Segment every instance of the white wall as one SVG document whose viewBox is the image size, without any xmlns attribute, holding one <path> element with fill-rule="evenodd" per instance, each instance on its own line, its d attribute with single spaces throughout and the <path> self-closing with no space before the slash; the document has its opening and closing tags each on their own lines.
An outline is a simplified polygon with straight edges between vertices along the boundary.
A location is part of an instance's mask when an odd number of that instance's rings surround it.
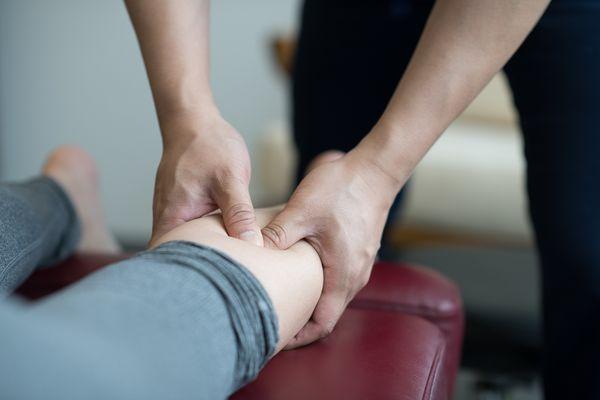
<svg viewBox="0 0 600 400">
<path fill-rule="evenodd" d="M 152 106 L 150 94 L 135 38 L 122 2 L 117 0 L 1 0 L 0 5 L 0 178 L 5 179 L 18 179 L 35 174 L 48 151 L 61 143 L 78 143 L 88 149 L 98 160 L 103 179 L 103 197 L 111 227 L 121 236 L 129 240 L 144 240 L 150 228 L 152 187 L 155 169 L 160 153 L 159 133 Z M 290 30 L 296 17 L 298 0 L 219 0 L 213 2 L 212 49 L 213 82 L 216 98 L 224 114 L 246 137 L 250 150 L 254 154 L 256 138 L 269 121 L 287 113 L 285 84 L 272 67 L 267 40 L 273 32 Z M 259 200 L 263 195 L 263 188 L 254 181 L 251 190 Z"/>
</svg>

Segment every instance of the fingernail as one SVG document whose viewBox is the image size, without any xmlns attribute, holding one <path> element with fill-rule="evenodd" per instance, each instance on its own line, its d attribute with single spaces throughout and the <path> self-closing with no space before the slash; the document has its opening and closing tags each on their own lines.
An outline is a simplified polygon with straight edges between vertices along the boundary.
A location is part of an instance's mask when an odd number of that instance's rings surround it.
<svg viewBox="0 0 600 400">
<path fill-rule="evenodd" d="M 239 238 L 244 241 L 254 243 L 252 244 L 260 245 L 259 237 L 255 231 L 247 231 L 240 234 Z"/>
</svg>

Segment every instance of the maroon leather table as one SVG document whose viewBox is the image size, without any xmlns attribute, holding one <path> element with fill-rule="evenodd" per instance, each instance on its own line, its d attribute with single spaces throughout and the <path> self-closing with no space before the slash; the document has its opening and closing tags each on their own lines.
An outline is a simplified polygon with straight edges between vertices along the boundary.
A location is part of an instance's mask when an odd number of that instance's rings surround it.
<svg viewBox="0 0 600 400">
<path fill-rule="evenodd" d="M 236 400 L 247 399 L 279 400 L 312 399 L 446 399 L 445 374 L 443 370 L 443 359 L 446 345 L 441 332 L 432 324 L 421 318 L 391 311 L 356 309 L 348 309 L 333 332 L 326 340 L 302 349 L 280 353 L 267 365 L 256 381 L 242 389 L 231 398 Z"/>
<path fill-rule="evenodd" d="M 359 293 L 342 317 L 333 333 L 327 338 L 317 343 L 297 350 L 281 352 L 270 361 L 255 381 L 243 388 L 231 397 L 235 400 L 326 399 L 447 399 L 451 397 L 460 357 L 464 323 L 460 294 L 455 285 L 439 274 L 425 268 L 381 262 L 375 265 L 369 284 Z M 127 256 L 77 255 L 56 267 L 38 271 L 17 291 L 32 300 L 53 292 L 112 262 L 122 259 Z"/>
</svg>

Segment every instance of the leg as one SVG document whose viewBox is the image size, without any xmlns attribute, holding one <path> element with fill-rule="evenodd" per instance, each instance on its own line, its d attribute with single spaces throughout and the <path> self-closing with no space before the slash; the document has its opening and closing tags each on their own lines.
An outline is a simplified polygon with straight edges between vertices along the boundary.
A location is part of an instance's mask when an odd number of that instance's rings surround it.
<svg viewBox="0 0 600 400">
<path fill-rule="evenodd" d="M 597 108 L 600 103 L 600 42 L 597 22 L 600 17 L 600 7 L 592 2 L 573 4 L 558 1 L 552 4 L 538 25 L 508 65 L 506 69 L 520 116 L 528 165 L 527 174 L 531 215 L 542 265 L 544 318 L 544 385 L 546 399 L 561 399 L 570 398 L 585 399 L 600 398 L 600 387 L 597 382 L 600 372 L 600 246 L 598 231 L 600 224 L 600 138 L 598 129 L 600 119 Z"/>
<path fill-rule="evenodd" d="M 379 119 L 406 67 L 418 40 L 433 2 L 417 0 L 360 1 L 318 0 L 305 0 L 293 77 L 293 126 L 295 141 L 299 151 L 298 180 L 304 175 L 309 163 L 318 155 L 327 150 L 338 150 L 346 152 L 355 147 Z M 402 191 L 393 206 L 388 221 L 394 220 L 402 198 Z M 386 248 L 385 234 L 381 250 Z"/>
<path fill-rule="evenodd" d="M 58 293 L 30 306 L 22 306 L 8 301 L 0 304 L 0 319 L 4 328 L 0 331 L 0 375 L 3 379 L 0 397 L 15 398 L 100 398 L 146 399 L 181 398 L 214 399 L 224 398 L 256 375 L 263 364 L 291 338 L 310 317 L 321 291 L 323 270 L 316 252 L 307 243 L 300 243 L 285 252 L 257 247 L 227 236 L 218 215 L 214 215 L 184 224 L 157 241 L 158 246 L 131 259 L 105 268 Z M 258 212 L 260 221 L 265 224 L 273 215 L 274 210 Z"/>
<path fill-rule="evenodd" d="M 63 191 L 56 182 L 46 177 L 40 177 L 21 184 L 4 184 L 0 186 L 0 296 L 4 297 L 22 283 L 37 266 L 51 264 L 65 258 L 73 252 L 79 239 L 79 227 L 75 212 Z"/>
<path fill-rule="evenodd" d="M 99 206 L 94 164 L 87 154 L 76 148 L 63 147 L 50 156 L 43 169 L 43 176 L 21 184 L 0 184 L 0 297 L 8 294 L 21 283 L 37 266 L 50 265 L 64 259 L 75 251 L 79 242 L 79 248 L 85 251 L 116 251 L 118 247 L 108 233 Z M 82 226 L 84 235 L 79 234 Z"/>
<path fill-rule="evenodd" d="M 219 214 L 186 223 L 170 232 L 158 240 L 157 244 L 173 241 L 189 241 L 206 245 L 224 252 L 246 267 L 265 289 L 272 301 L 279 321 L 279 339 L 277 350 L 281 350 L 305 324 L 309 319 L 320 295 L 322 287 L 322 266 L 315 250 L 307 242 L 300 242 L 285 251 L 273 250 L 252 245 L 227 236 Z M 276 214 L 277 210 L 273 208 L 258 210 L 257 217 L 260 227 L 265 226 Z"/>
</svg>

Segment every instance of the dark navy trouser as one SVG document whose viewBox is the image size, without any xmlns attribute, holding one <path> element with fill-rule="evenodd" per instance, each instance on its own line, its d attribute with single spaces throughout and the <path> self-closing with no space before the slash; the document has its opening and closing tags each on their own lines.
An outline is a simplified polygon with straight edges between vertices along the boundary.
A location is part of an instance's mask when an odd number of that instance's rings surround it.
<svg viewBox="0 0 600 400">
<path fill-rule="evenodd" d="M 531 216 L 540 255 L 543 280 L 544 328 L 544 384 L 546 399 L 600 399 L 600 329 L 600 1 L 554 0 L 538 24 L 504 69 L 508 78 L 520 119 L 527 165 L 527 186 Z M 327 149 L 350 150 L 367 133 L 381 115 L 412 54 L 431 8 L 431 0 L 305 0 L 293 85 L 294 136 L 300 152 L 299 174 L 314 156 Z"/>
</svg>

